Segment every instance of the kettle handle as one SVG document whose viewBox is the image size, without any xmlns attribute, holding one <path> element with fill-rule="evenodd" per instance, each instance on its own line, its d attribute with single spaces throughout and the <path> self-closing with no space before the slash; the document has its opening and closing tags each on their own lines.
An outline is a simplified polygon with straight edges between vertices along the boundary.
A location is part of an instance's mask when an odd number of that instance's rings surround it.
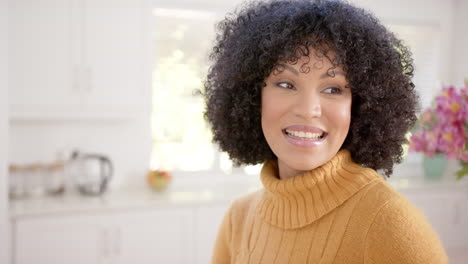
<svg viewBox="0 0 468 264">
<path fill-rule="evenodd" d="M 107 157 L 105 156 L 99 156 L 99 158 L 102 162 L 103 164 L 101 168 L 102 175 L 103 179 L 102 188 L 104 189 L 106 186 L 108 181 L 112 178 L 113 174 L 113 170 L 114 170 L 112 161 Z"/>
</svg>

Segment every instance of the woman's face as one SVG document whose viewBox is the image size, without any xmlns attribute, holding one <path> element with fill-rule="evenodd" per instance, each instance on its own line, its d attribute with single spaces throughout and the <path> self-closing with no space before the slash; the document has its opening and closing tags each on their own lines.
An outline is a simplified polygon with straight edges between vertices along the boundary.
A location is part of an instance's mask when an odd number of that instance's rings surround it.
<svg viewBox="0 0 468 264">
<path fill-rule="evenodd" d="M 262 91 L 261 121 L 263 133 L 270 147 L 278 159 L 280 177 L 284 179 L 318 167 L 330 160 L 340 149 L 348 133 L 351 119 L 351 111 L 352 95 L 343 71 L 340 67 L 333 69 L 330 60 L 323 56 L 317 56 L 315 50 L 311 48 L 310 57 L 303 57 L 295 64 L 281 64 L 281 71 L 273 71 L 265 80 L 266 85 Z M 301 72 L 300 68 L 304 64 L 311 69 L 306 73 Z"/>
</svg>

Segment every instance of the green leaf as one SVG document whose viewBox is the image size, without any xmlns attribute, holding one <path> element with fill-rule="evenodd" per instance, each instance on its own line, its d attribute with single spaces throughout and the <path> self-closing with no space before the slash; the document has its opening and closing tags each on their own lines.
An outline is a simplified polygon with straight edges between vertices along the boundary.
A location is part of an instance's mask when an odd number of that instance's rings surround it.
<svg viewBox="0 0 468 264">
<path fill-rule="evenodd" d="M 457 178 L 455 179 L 459 180 L 461 179 L 468 174 L 468 163 L 463 163 L 463 165 L 462 169 L 456 172 Z"/>
</svg>

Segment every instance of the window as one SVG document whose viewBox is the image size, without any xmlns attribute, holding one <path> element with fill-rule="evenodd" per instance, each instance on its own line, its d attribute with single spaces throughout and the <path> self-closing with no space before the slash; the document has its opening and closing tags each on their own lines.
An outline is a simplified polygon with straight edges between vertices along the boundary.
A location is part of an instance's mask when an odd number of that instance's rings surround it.
<svg viewBox="0 0 468 264">
<path fill-rule="evenodd" d="M 203 118 L 203 97 L 197 92 L 202 90 L 204 77 L 208 71 L 208 66 L 206 57 L 213 38 L 214 15 L 208 12 L 170 9 L 153 9 L 156 24 L 155 40 L 156 38 L 155 66 L 153 74 L 153 111 L 152 115 L 153 149 L 152 165 L 171 170 L 195 171 L 212 169 L 215 158 L 215 149 L 211 143 L 211 134 Z"/>
<path fill-rule="evenodd" d="M 415 67 L 414 83 L 419 94 L 422 108 L 430 107 L 432 100 L 437 92 L 441 87 L 439 71 L 440 59 L 440 33 L 438 27 L 429 25 L 388 25 L 388 28 L 392 31 L 409 46 L 413 56 Z"/>
<path fill-rule="evenodd" d="M 153 75 L 153 95 L 152 132 L 153 140 L 152 167 L 181 172 L 186 171 L 215 171 L 227 173 L 231 173 L 235 170 L 227 154 L 219 152 L 216 146 L 212 144 L 212 137 L 209 127 L 203 118 L 204 100 L 199 92 L 203 90 L 203 83 L 208 70 L 208 55 L 213 43 L 215 35 L 215 23 L 219 20 L 214 12 L 191 10 L 157 8 L 152 11 L 155 19 L 155 65 Z M 244 172 L 250 174 L 258 173 L 260 166 L 248 166 L 243 168 Z"/>
<path fill-rule="evenodd" d="M 413 81 L 420 98 L 421 110 L 431 105 L 433 98 L 441 87 L 439 71 L 440 57 L 440 29 L 434 25 L 416 24 L 418 25 L 398 24 L 391 24 L 387 27 L 396 34 L 398 38 L 402 39 L 412 52 L 414 61 L 414 77 Z M 403 164 L 398 166 L 399 172 L 402 174 L 407 171 L 412 171 L 409 167 L 413 166 L 419 169 L 422 156 L 420 153 L 405 153 L 405 158 Z M 418 173 L 404 173 L 407 174 L 418 175 Z M 407 146 L 405 146 L 405 152 L 407 151 Z"/>
</svg>

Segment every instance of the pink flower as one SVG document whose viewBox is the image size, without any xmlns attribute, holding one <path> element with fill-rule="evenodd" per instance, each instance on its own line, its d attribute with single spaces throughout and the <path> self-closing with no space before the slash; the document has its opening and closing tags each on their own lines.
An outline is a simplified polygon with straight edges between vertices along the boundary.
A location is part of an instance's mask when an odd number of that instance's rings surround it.
<svg viewBox="0 0 468 264">
<path fill-rule="evenodd" d="M 437 146 L 438 139 L 440 138 L 440 130 L 436 129 L 429 131 L 422 131 L 412 136 L 410 142 L 410 151 L 421 152 L 425 154 L 430 157 L 433 157 L 435 153 L 440 151 Z"/>
<path fill-rule="evenodd" d="M 465 139 L 463 126 L 459 122 L 455 122 L 450 126 L 444 126 L 441 131 L 441 136 L 439 139 L 438 146 L 441 151 L 445 152 L 449 159 L 461 159 L 461 154 L 464 148 L 465 143 L 466 139 Z"/>
<path fill-rule="evenodd" d="M 462 101 L 462 107 L 461 114 L 463 117 L 463 121 L 464 119 L 465 124 L 468 123 L 468 83 L 461 89 Z"/>
<path fill-rule="evenodd" d="M 410 140 L 410 151 L 421 152 L 428 156 L 432 156 L 436 153 L 441 152 L 446 154 L 447 158 L 466 161 L 468 158 L 468 93 L 468 84 L 458 90 L 453 86 L 443 88 L 440 93 L 436 97 L 435 102 L 435 106 L 424 110 L 415 129 L 416 129 Z"/>
<path fill-rule="evenodd" d="M 464 111 L 462 111 L 462 107 L 465 111 L 467 106 L 463 107 L 463 101 L 462 93 L 458 94 L 454 87 L 449 87 L 443 89 L 441 93 L 436 98 L 436 115 L 440 122 L 453 122 L 459 120 L 464 120 Z"/>
<path fill-rule="evenodd" d="M 436 117 L 434 111 L 431 109 L 426 109 L 421 116 L 421 120 L 423 125 L 425 126 L 429 126 L 433 125 L 436 121 Z"/>
</svg>

